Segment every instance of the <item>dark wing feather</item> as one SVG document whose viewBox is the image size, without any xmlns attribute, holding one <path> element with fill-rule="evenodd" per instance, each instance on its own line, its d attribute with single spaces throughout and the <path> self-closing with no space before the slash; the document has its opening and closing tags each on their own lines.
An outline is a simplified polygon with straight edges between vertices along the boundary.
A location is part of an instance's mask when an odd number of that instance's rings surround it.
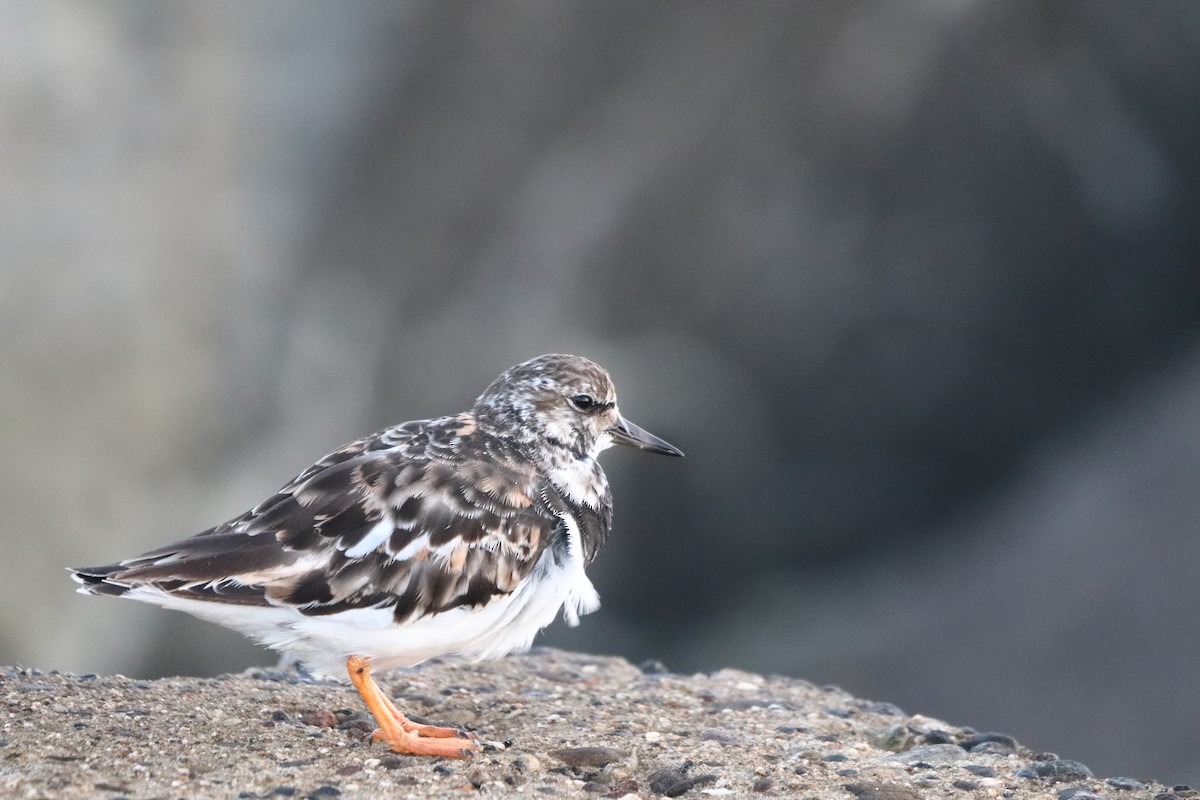
<svg viewBox="0 0 1200 800">
<path fill-rule="evenodd" d="M 321 615 L 361 607 L 393 608 L 397 621 L 488 602 L 493 597 L 511 592 L 562 534 L 561 511 L 547 506 L 548 486 L 531 468 L 506 466 L 481 456 L 496 449 L 457 416 L 423 424 L 412 423 L 346 446 L 306 470 L 268 500 L 235 519 L 190 538 L 108 567 L 75 570 L 86 591 L 118 595 L 132 586 L 147 583 L 177 595 L 221 603 L 290 605 L 309 615 Z"/>
<path fill-rule="evenodd" d="M 397 622 L 458 607 L 483 605 L 495 596 L 512 592 L 564 528 L 561 517 L 543 502 L 544 481 L 531 470 L 521 470 L 474 457 L 455 461 L 400 458 L 370 458 L 355 464 L 349 477 L 359 501 L 312 526 L 324 537 L 327 559 L 319 566 L 266 588 L 271 601 L 298 606 L 305 614 L 322 615 L 359 607 L 393 607 Z"/>
</svg>

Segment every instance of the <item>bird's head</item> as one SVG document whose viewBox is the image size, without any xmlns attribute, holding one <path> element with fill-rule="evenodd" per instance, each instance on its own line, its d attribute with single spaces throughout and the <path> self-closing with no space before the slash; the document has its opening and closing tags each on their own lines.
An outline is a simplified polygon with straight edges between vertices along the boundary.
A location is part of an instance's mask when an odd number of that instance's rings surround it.
<svg viewBox="0 0 1200 800">
<path fill-rule="evenodd" d="M 566 450 L 576 459 L 593 459 L 602 451 L 615 444 L 630 446 L 650 452 L 674 456 L 684 455 L 677 448 L 623 418 L 618 408 L 615 387 L 607 371 L 594 362 L 579 356 L 552 354 L 538 357 L 512 367 L 496 379 L 476 401 L 474 413 L 507 430 L 517 440 L 533 446 Z"/>
</svg>

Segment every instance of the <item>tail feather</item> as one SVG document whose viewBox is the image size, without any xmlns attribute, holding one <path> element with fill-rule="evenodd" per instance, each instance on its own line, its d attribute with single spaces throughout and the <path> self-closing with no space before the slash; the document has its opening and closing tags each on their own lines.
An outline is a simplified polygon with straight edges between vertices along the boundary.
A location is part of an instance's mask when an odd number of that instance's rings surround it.
<svg viewBox="0 0 1200 800">
<path fill-rule="evenodd" d="M 126 593 L 132 586 L 114 581 L 110 577 L 124 569 L 120 564 L 98 567 L 82 567 L 68 568 L 73 580 L 80 584 L 78 592 L 82 594 L 116 596 L 120 596 Z"/>
</svg>

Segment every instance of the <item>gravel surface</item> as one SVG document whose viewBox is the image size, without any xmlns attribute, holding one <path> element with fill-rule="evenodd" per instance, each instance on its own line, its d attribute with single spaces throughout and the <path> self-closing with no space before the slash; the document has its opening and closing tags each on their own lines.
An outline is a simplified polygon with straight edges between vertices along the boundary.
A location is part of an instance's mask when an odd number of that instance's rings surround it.
<svg viewBox="0 0 1200 800">
<path fill-rule="evenodd" d="M 1050 754 L 1033 754 L 1006 735 L 961 728 L 799 680 L 726 670 L 709 675 L 672 675 L 655 662 L 635 666 L 621 659 L 539 649 L 529 654 L 481 664 L 447 661 L 376 676 L 402 709 L 413 716 L 474 731 L 488 747 L 468 761 L 399 756 L 366 740 L 374 726 L 352 688 L 330 681 L 315 681 L 296 672 L 256 670 L 210 679 L 186 678 L 140 681 L 121 676 L 71 675 L 0 667 L 0 689 L 6 708 L 0 733 L 0 798 L 387 798 L 467 796 L 492 797 L 776 797 L 911 800 L 922 798 L 1166 799 L 1197 797 L 1196 791 L 1129 778 L 1093 776 L 1085 765 Z"/>
</svg>

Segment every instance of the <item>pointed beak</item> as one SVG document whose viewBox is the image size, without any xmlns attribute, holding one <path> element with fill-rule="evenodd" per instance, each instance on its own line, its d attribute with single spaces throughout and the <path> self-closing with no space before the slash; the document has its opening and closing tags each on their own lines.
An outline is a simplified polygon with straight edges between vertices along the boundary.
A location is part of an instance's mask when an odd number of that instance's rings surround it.
<svg viewBox="0 0 1200 800">
<path fill-rule="evenodd" d="M 680 457 L 684 455 L 682 451 L 665 441 L 623 418 L 618 416 L 617 422 L 607 430 L 614 443 L 637 448 L 648 452 Z"/>
</svg>

